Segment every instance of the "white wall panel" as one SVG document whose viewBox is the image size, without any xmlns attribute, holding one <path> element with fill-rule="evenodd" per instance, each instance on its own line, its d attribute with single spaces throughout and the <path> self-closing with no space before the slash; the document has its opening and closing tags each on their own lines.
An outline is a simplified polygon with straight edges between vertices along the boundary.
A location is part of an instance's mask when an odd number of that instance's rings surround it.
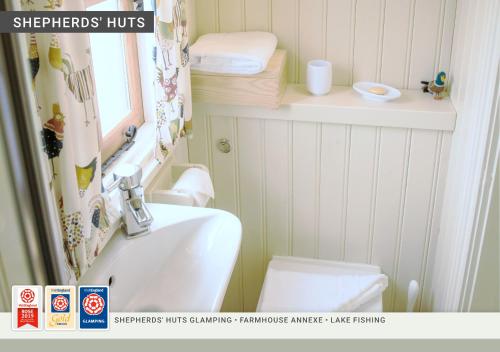
<svg viewBox="0 0 500 352">
<path fill-rule="evenodd" d="M 380 80 L 389 85 L 400 87 L 406 87 L 406 80 L 405 76 L 408 69 L 407 64 L 407 59 L 410 43 L 408 39 L 411 34 L 411 30 L 413 26 L 412 15 L 415 0 L 386 0 L 382 59 Z"/>
<path fill-rule="evenodd" d="M 383 4 L 382 0 L 357 0 L 356 6 L 355 33 L 356 38 L 354 44 L 353 82 L 363 80 L 376 81 L 378 76 L 379 60 L 378 55 L 380 46 L 379 39 L 380 35 L 383 28 L 381 22 L 381 9 L 383 9 Z"/>
<path fill-rule="evenodd" d="M 269 31 L 271 23 L 271 3 L 267 0 L 253 0 L 249 1 L 245 1 L 245 31 Z"/>
<path fill-rule="evenodd" d="M 443 0 L 417 0 L 415 7 L 411 53 L 411 59 L 409 77 L 408 88 L 413 89 L 420 88 L 420 80 L 431 80 L 434 78 L 436 65 L 439 59 L 439 50 L 441 39 L 440 27 L 444 17 Z"/>
<path fill-rule="evenodd" d="M 321 149 L 320 199 L 319 210 L 319 239 L 320 245 L 318 255 L 320 259 L 338 260 L 342 260 L 344 254 L 345 226 L 345 206 L 347 195 L 347 188 L 346 165 L 349 161 L 350 134 L 351 130 L 350 126 L 329 124 L 322 124 Z"/>
<path fill-rule="evenodd" d="M 266 146 L 264 158 L 265 178 L 266 190 L 265 194 L 266 214 L 266 257 L 269 261 L 273 255 L 281 255 L 285 256 L 291 254 L 292 243 L 291 239 L 292 189 L 292 123 L 287 121 L 270 120 L 266 120 L 264 133 Z"/>
<path fill-rule="evenodd" d="M 306 64 L 309 59 L 318 58 L 327 58 L 334 63 L 334 85 L 350 85 L 356 80 L 377 80 L 402 88 L 417 88 L 421 79 L 431 79 L 439 69 L 449 70 L 456 3 L 457 0 L 195 0 L 196 4 L 197 35 L 201 35 L 209 32 L 251 30 L 270 30 L 278 36 L 280 48 L 288 50 L 288 80 L 293 83 L 301 83 L 305 81 Z"/>
<path fill-rule="evenodd" d="M 265 256 L 265 238 L 266 234 L 265 227 L 265 188 L 263 171 L 264 163 L 264 152 L 265 148 L 263 131 L 264 121 L 253 119 L 237 119 L 238 149 L 238 169 L 239 187 L 238 191 L 240 202 L 240 216 L 243 231 L 241 251 L 242 273 L 244 295 L 243 310 L 255 310 L 261 287 L 258 283 L 263 282 L 267 262 Z"/>
<path fill-rule="evenodd" d="M 202 0 L 204 1 L 195 0 L 196 31 L 198 36 L 202 34 L 217 32 L 219 31 L 218 8 L 218 0 Z"/>
<path fill-rule="evenodd" d="M 298 75 L 299 45 L 298 41 L 300 28 L 299 27 L 299 0 L 271 0 L 271 10 L 272 14 L 271 19 L 271 30 L 278 38 L 278 48 L 287 50 L 287 58 L 288 80 L 291 82 L 298 82 Z"/>
<path fill-rule="evenodd" d="M 384 294 L 384 309 L 400 311 L 405 309 L 408 282 L 413 279 L 421 282 L 422 292 L 416 310 L 430 310 L 432 270 L 434 263 L 434 251 L 439 231 L 439 218 L 451 138 L 450 131 L 333 124 L 329 123 L 272 120 L 264 116 L 226 117 L 228 109 L 233 116 L 237 109 L 224 106 L 210 107 L 210 115 L 206 114 L 202 104 L 194 104 L 194 136 L 189 143 L 190 161 L 204 163 L 210 166 L 216 193 L 215 206 L 232 212 L 239 216 L 243 225 L 243 238 L 240 258 L 234 272 L 223 307 L 225 311 L 255 310 L 267 264 L 273 255 L 291 255 L 377 264 L 389 276 L 390 285 Z M 230 154 L 221 153 L 216 146 L 218 138 L 228 138 L 232 147 Z M 248 113 L 248 109 L 241 107 L 241 115 Z"/>
<path fill-rule="evenodd" d="M 293 127 L 292 176 L 293 183 L 292 190 L 293 207 L 292 222 L 292 255 L 302 257 L 316 257 L 318 248 L 318 236 L 317 229 L 319 205 L 318 202 L 318 189 L 319 185 L 318 174 L 318 164 L 319 148 L 318 144 L 320 140 L 319 131 L 319 124 L 312 123 L 294 122 Z M 304 144 L 303 141 L 310 141 Z"/>
<path fill-rule="evenodd" d="M 356 9 L 355 2 L 351 0 L 329 0 L 327 4 L 327 12 L 326 55 L 326 59 L 333 63 L 333 81 L 334 85 L 348 85 L 352 82 L 353 50 L 354 43 L 355 21 Z"/>
<path fill-rule="evenodd" d="M 448 163 L 450 156 L 452 137 L 451 133 L 443 133 L 440 149 L 440 155 L 436 185 L 437 189 L 435 193 L 435 204 L 431 224 L 430 234 L 427 257 L 424 275 L 422 281 L 422 295 L 420 301 L 420 310 L 425 311 L 432 311 L 432 287 L 433 271 L 434 265 L 438 258 L 436 258 L 436 252 L 438 236 L 440 231 L 440 222 L 442 210 L 442 206 L 445 188 L 445 184 L 448 171 Z"/>
<path fill-rule="evenodd" d="M 421 281 L 427 253 L 427 245 L 429 237 L 429 225 L 432 218 L 434 194 L 436 190 L 435 183 L 435 172 L 437 172 L 438 144 L 439 132 L 419 130 L 413 130 L 411 136 L 410 151 L 403 213 L 400 246 L 396 259 L 397 263 L 395 278 L 396 282 L 396 288 L 394 298 L 394 310 L 403 312 L 406 308 L 408 283 L 412 280 Z"/>
<path fill-rule="evenodd" d="M 213 179 L 214 187 L 217 194 L 214 204 L 216 208 L 226 210 L 240 217 L 240 201 L 238 163 L 238 149 L 233 147 L 229 153 L 222 153 L 217 148 L 217 142 L 222 138 L 226 138 L 233 144 L 237 135 L 235 119 L 221 116 L 210 116 L 208 128 L 210 146 L 204 146 L 210 153 L 211 174 Z M 226 311 L 243 311 L 242 288 L 242 280 L 241 251 L 235 266 L 228 290 L 222 309 Z"/>
<path fill-rule="evenodd" d="M 405 178 L 409 153 L 410 131 L 402 129 L 382 128 L 380 138 L 380 151 L 379 164 L 377 172 L 377 189 L 374 210 L 372 243 L 369 263 L 377 263 L 390 278 L 389 286 L 384 295 L 384 306 L 391 310 L 394 287 L 395 260 L 399 249 L 400 225 L 402 214 L 402 203 L 406 190 Z"/>
<path fill-rule="evenodd" d="M 299 72 L 298 83 L 305 83 L 307 75 L 306 74 L 307 62 L 313 59 L 324 58 L 326 54 L 326 46 L 325 39 L 326 31 L 324 27 L 326 19 L 326 10 L 325 6 L 326 2 L 323 0 L 311 0 L 307 1 L 300 1 L 299 4 L 299 45 L 298 51 L 299 57 Z"/>
<path fill-rule="evenodd" d="M 244 0 L 218 0 L 218 28 L 220 32 L 228 32 L 245 31 L 245 23 Z"/>
<path fill-rule="evenodd" d="M 351 132 L 349 160 L 346 217 L 344 260 L 352 262 L 367 262 L 369 259 L 369 251 L 372 195 L 374 191 L 375 182 L 374 175 L 374 166 L 376 155 L 377 128 L 364 126 L 353 126 Z"/>
</svg>

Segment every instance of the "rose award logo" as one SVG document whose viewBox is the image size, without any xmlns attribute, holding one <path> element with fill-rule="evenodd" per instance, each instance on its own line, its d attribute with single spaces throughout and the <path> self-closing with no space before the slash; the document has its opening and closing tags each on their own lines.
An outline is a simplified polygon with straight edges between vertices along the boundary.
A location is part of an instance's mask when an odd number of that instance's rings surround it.
<svg viewBox="0 0 500 352">
<path fill-rule="evenodd" d="M 40 330 L 42 327 L 41 313 L 42 314 L 42 286 L 12 286 L 12 328 L 15 330 Z"/>
<path fill-rule="evenodd" d="M 52 300 L 52 311 L 57 312 L 64 312 L 68 310 L 69 308 L 69 302 L 68 298 L 64 295 L 55 295 L 55 296 Z"/>
<path fill-rule="evenodd" d="M 35 295 L 34 291 L 30 289 L 25 289 L 21 291 L 20 297 L 23 303 L 30 303 L 34 301 Z"/>
<path fill-rule="evenodd" d="M 83 299 L 83 304 L 84 310 L 87 314 L 92 315 L 99 315 L 103 310 L 105 305 L 105 301 L 102 297 L 95 293 L 92 293 L 88 295 Z"/>
<path fill-rule="evenodd" d="M 109 288 L 106 286 L 80 286 L 79 289 L 80 315 L 80 329 L 109 329 Z"/>
</svg>

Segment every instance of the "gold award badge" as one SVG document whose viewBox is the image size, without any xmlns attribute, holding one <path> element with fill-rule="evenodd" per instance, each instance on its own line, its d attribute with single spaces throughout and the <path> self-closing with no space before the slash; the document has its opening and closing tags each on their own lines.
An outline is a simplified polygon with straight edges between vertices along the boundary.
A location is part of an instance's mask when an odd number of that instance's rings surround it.
<svg viewBox="0 0 500 352">
<path fill-rule="evenodd" d="M 76 326 L 76 293 L 74 286 L 45 286 L 45 330 L 74 330 Z"/>
</svg>

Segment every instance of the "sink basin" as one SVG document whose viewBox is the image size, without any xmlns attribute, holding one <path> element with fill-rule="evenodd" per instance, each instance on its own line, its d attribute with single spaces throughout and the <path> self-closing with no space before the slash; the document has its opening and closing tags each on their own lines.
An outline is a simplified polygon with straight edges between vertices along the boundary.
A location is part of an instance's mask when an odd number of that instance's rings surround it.
<svg viewBox="0 0 500 352">
<path fill-rule="evenodd" d="M 238 218 L 231 214 L 221 210 L 151 203 L 147 205 L 154 218 L 150 233 L 141 237 L 127 239 L 121 229 L 116 232 L 92 266 L 79 281 L 79 285 L 108 285 L 110 281 L 110 309 L 115 312 L 147 312 L 152 311 L 165 312 L 169 311 L 186 312 L 219 312 L 238 255 L 241 239 L 241 224 Z"/>
</svg>

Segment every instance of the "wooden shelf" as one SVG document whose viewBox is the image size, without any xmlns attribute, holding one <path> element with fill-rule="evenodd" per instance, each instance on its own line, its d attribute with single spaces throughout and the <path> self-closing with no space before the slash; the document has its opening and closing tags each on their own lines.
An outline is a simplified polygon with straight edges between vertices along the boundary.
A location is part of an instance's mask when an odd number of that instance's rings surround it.
<svg viewBox="0 0 500 352">
<path fill-rule="evenodd" d="M 193 70 L 191 74 L 192 96 L 194 102 L 201 102 L 249 106 L 257 106 L 269 108 L 278 108 L 286 88 L 286 51 L 278 49 L 271 58 L 265 71 L 261 73 L 252 75 L 218 74 L 201 72 Z"/>
<path fill-rule="evenodd" d="M 441 100 L 434 100 L 430 94 L 425 94 L 418 90 L 401 90 L 402 95 L 399 99 L 388 102 L 373 102 L 364 99 L 350 87 L 340 86 L 334 86 L 329 94 L 324 96 L 313 96 L 308 93 L 304 85 L 288 84 L 279 109 L 269 109 L 253 106 L 244 107 L 233 105 L 222 106 L 209 103 L 203 103 L 203 110 L 209 113 L 253 118 L 304 121 L 356 125 L 393 127 L 453 131 L 455 127 L 456 112 L 449 98 Z"/>
</svg>

